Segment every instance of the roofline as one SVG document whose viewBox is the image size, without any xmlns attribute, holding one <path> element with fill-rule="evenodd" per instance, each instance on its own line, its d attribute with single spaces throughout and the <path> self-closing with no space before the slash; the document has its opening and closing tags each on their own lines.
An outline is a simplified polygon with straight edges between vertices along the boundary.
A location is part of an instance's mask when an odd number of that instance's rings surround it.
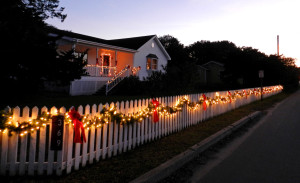
<svg viewBox="0 0 300 183">
<path fill-rule="evenodd" d="M 62 39 L 63 39 L 77 43 L 88 44 L 86 45 L 97 46 L 112 49 L 134 53 L 138 52 L 138 51 L 142 46 L 146 44 L 145 42 L 141 47 L 140 46 L 137 50 L 133 49 L 127 48 L 116 46 L 111 45 L 97 42 L 84 40 L 82 39 L 74 38 L 67 36 L 63 36 Z M 167 52 L 164 47 L 159 40 L 157 36 L 158 35 L 153 35 L 152 38 L 147 41 L 148 42 L 155 39 L 158 45 L 164 54 L 167 58 L 167 60 L 171 60 L 171 58 L 169 54 Z"/>
<path fill-rule="evenodd" d="M 202 65 L 203 66 L 208 64 L 209 63 L 214 63 L 221 66 L 223 66 L 225 65 L 219 62 L 214 61 L 210 61 Z"/>
<path fill-rule="evenodd" d="M 156 39 L 156 41 L 163 52 L 167 58 L 167 60 L 171 60 L 171 58 L 167 52 L 164 47 L 161 43 L 156 35 L 155 35 L 153 39 Z"/>
<path fill-rule="evenodd" d="M 199 65 L 196 66 L 200 67 L 205 70 L 209 70 L 210 69 L 203 67 L 205 66 Z"/>
<path fill-rule="evenodd" d="M 93 46 L 97 46 L 105 48 L 113 49 L 123 51 L 134 53 L 138 51 L 137 50 L 121 47 L 111 45 L 107 44 L 101 43 L 90 41 L 85 40 L 81 39 L 73 38 L 66 36 L 65 36 L 61 38 L 69 41 L 72 41 L 76 43 L 79 43 Z"/>
</svg>

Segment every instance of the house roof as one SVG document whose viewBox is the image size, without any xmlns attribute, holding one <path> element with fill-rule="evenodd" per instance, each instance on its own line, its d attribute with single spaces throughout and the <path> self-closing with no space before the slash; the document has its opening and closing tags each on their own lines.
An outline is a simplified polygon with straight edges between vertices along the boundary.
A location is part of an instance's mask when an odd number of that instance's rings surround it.
<svg viewBox="0 0 300 183">
<path fill-rule="evenodd" d="M 209 70 L 209 69 L 203 66 L 199 65 L 197 65 L 198 69 Z"/>
<path fill-rule="evenodd" d="M 149 41 L 151 40 L 155 40 L 168 60 L 172 60 L 171 59 L 169 55 L 163 46 L 158 39 L 156 35 L 152 35 L 136 37 L 120 39 L 107 40 L 94 37 L 68 31 L 58 29 L 49 27 L 49 32 L 54 36 L 61 36 L 63 40 L 64 39 L 84 44 L 89 44 L 89 45 L 105 47 L 106 48 L 117 49 L 130 52 L 138 52 L 141 47 Z"/>
<path fill-rule="evenodd" d="M 139 37 L 127 38 L 121 39 L 107 40 L 109 44 L 122 47 L 133 49 L 137 50 L 138 49 L 155 36 L 156 35 L 150 35 L 148 36 L 143 36 Z"/>
<path fill-rule="evenodd" d="M 97 43 L 109 45 L 136 50 L 137 50 L 147 42 L 154 37 L 156 36 L 154 35 L 145 36 L 128 38 L 121 39 L 117 39 L 107 40 L 94 37 L 68 31 L 56 29 L 52 29 L 51 32 L 60 36 L 65 36 L 71 38 L 79 39 L 82 40 L 89 41 Z"/>
<path fill-rule="evenodd" d="M 222 66 L 224 66 L 224 64 L 219 62 L 214 61 L 210 61 L 206 63 L 201 66 L 205 66 L 204 67 L 211 64 L 216 64 Z"/>
</svg>

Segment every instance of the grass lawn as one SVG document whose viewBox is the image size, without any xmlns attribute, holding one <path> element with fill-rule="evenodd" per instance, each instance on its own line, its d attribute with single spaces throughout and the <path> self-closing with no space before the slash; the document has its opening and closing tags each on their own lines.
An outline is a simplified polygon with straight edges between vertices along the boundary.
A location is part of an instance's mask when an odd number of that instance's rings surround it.
<svg viewBox="0 0 300 183">
<path fill-rule="evenodd" d="M 61 177 L 39 177 L 29 178 L 31 177 L 14 178 L 13 180 L 19 181 L 24 180 L 32 181 L 61 182 L 128 182 L 154 168 L 178 154 L 184 151 L 188 148 L 236 121 L 255 111 L 265 110 L 271 107 L 275 104 L 289 96 L 287 93 L 281 93 L 263 100 L 252 103 L 216 117 L 188 128 L 182 131 L 165 137 L 156 141 L 151 142 L 138 147 L 135 149 L 112 158 L 104 160 L 88 166 L 72 173 Z"/>
</svg>

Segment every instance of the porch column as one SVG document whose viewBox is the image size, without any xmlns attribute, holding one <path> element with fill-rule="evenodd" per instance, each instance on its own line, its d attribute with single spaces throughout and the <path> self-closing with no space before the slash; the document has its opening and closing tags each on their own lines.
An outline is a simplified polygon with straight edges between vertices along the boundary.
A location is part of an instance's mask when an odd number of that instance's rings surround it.
<svg viewBox="0 0 300 183">
<path fill-rule="evenodd" d="M 115 51 L 115 67 L 117 67 L 117 61 L 118 63 L 117 56 L 117 51 Z"/>
<path fill-rule="evenodd" d="M 96 48 L 96 66 L 100 65 L 99 64 L 98 50 L 98 48 Z M 100 76 L 100 69 L 99 71 L 98 67 L 95 68 L 96 76 Z"/>
</svg>

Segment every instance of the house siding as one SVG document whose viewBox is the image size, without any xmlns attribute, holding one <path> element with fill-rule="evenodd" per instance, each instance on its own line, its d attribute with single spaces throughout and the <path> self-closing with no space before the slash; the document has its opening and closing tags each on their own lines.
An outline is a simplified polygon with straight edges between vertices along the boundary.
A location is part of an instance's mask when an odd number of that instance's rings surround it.
<svg viewBox="0 0 300 183">
<path fill-rule="evenodd" d="M 158 58 L 157 71 L 164 71 L 162 65 L 165 66 L 166 66 L 168 61 L 167 58 L 161 49 L 159 45 L 157 37 L 154 37 L 151 39 L 143 45 L 143 46 L 139 48 L 137 53 L 135 53 L 134 60 L 134 67 L 136 67 L 141 66 L 141 70 L 139 72 L 139 79 L 142 80 L 147 77 L 151 74 L 151 71 L 147 71 L 146 67 L 146 63 L 147 59 L 146 56 L 150 54 L 155 54 Z M 152 47 L 152 42 L 154 45 L 154 47 Z"/>
<path fill-rule="evenodd" d="M 117 72 L 119 72 L 123 69 L 124 69 L 126 65 L 130 65 L 132 68 L 133 64 L 133 57 L 134 57 L 132 53 L 121 52 L 117 52 Z"/>
<path fill-rule="evenodd" d="M 221 84 L 222 82 L 221 78 L 220 77 L 222 71 L 224 71 L 224 66 L 222 66 L 218 64 L 211 62 L 208 64 L 204 66 L 210 70 L 207 73 L 207 82 L 210 84 Z"/>
</svg>

